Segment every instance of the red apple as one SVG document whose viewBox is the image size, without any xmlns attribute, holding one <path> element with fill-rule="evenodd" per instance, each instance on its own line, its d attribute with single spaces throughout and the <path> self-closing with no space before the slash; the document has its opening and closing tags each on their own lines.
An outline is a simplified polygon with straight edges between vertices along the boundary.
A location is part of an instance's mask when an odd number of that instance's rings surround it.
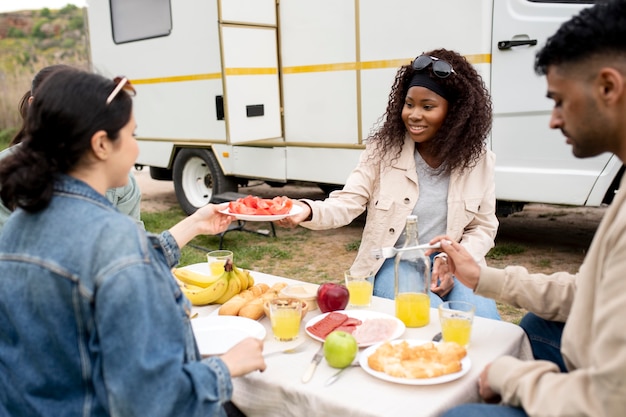
<svg viewBox="0 0 626 417">
<path fill-rule="evenodd" d="M 333 283 L 325 283 L 320 285 L 317 292 L 317 302 L 322 313 L 339 310 L 343 310 L 348 305 L 349 299 L 349 291 L 344 285 Z"/>
</svg>

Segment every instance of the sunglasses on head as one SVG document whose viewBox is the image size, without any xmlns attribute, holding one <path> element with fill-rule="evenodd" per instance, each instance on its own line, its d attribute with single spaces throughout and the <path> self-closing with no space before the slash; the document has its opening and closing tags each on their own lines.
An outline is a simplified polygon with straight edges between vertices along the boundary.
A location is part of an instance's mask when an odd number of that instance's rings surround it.
<svg viewBox="0 0 626 417">
<path fill-rule="evenodd" d="M 116 85 L 114 89 L 111 93 L 106 100 L 107 107 L 115 98 L 119 93 L 122 90 L 126 91 L 129 95 L 133 96 L 137 94 L 135 89 L 127 78 L 122 76 L 117 76 L 113 80 Z"/>
<path fill-rule="evenodd" d="M 442 78 L 446 78 L 455 72 L 451 65 L 447 62 L 438 58 L 426 55 L 421 55 L 414 60 L 412 64 L 413 69 L 419 71 L 423 70 L 432 64 L 432 68 L 433 72 L 437 77 Z"/>
</svg>

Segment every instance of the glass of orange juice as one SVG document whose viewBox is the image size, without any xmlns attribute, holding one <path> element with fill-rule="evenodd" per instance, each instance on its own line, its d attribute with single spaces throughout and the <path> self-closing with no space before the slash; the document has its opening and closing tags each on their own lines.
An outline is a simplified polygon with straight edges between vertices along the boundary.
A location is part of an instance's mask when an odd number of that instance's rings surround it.
<svg viewBox="0 0 626 417">
<path fill-rule="evenodd" d="M 280 341 L 288 341 L 296 339 L 299 334 L 302 312 L 302 303 L 299 299 L 285 298 L 277 298 L 270 301 L 269 306 L 271 327 L 275 338 Z"/>
<path fill-rule="evenodd" d="M 358 273 L 348 270 L 343 273 L 344 274 L 346 285 L 349 291 L 349 305 L 352 307 L 369 307 L 371 304 L 373 290 L 374 272 Z"/>
<path fill-rule="evenodd" d="M 430 320 L 430 300 L 429 295 L 421 292 L 404 292 L 396 295 L 395 301 L 396 313 L 396 317 L 402 321 L 407 327 L 422 327 L 428 325 Z"/>
<path fill-rule="evenodd" d="M 463 346 L 469 345 L 472 325 L 475 309 L 474 305 L 470 303 L 461 301 L 448 301 L 439 305 L 438 309 L 440 322 L 442 331 L 442 337 L 445 342 L 455 342 Z"/>
<path fill-rule="evenodd" d="M 221 276 L 224 272 L 224 265 L 229 258 L 232 263 L 233 259 L 233 252 L 228 250 L 215 250 L 207 253 L 207 259 L 210 271 L 212 276 Z"/>
</svg>

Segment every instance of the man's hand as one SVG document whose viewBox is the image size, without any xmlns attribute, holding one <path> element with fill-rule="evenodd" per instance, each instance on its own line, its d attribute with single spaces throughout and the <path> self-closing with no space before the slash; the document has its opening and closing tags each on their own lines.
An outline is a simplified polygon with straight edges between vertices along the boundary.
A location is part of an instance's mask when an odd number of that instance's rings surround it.
<svg viewBox="0 0 626 417">
<path fill-rule="evenodd" d="M 488 380 L 488 370 L 491 364 L 488 364 L 482 371 L 478 381 L 479 389 L 479 394 L 482 399 L 487 403 L 499 403 L 501 400 L 501 396 L 497 392 L 493 391 L 489 385 Z"/>
</svg>

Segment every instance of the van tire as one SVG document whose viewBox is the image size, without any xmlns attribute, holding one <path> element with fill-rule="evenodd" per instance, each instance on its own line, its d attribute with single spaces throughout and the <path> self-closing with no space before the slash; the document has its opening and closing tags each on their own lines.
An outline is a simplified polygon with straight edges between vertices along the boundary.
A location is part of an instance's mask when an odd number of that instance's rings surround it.
<svg viewBox="0 0 626 417">
<path fill-rule="evenodd" d="M 173 179 L 176 196 L 181 208 L 189 215 L 209 203 L 214 195 L 237 190 L 237 183 L 235 178 L 225 176 L 216 158 L 211 149 L 186 148 L 179 151 L 174 161 L 173 168 Z"/>
</svg>

